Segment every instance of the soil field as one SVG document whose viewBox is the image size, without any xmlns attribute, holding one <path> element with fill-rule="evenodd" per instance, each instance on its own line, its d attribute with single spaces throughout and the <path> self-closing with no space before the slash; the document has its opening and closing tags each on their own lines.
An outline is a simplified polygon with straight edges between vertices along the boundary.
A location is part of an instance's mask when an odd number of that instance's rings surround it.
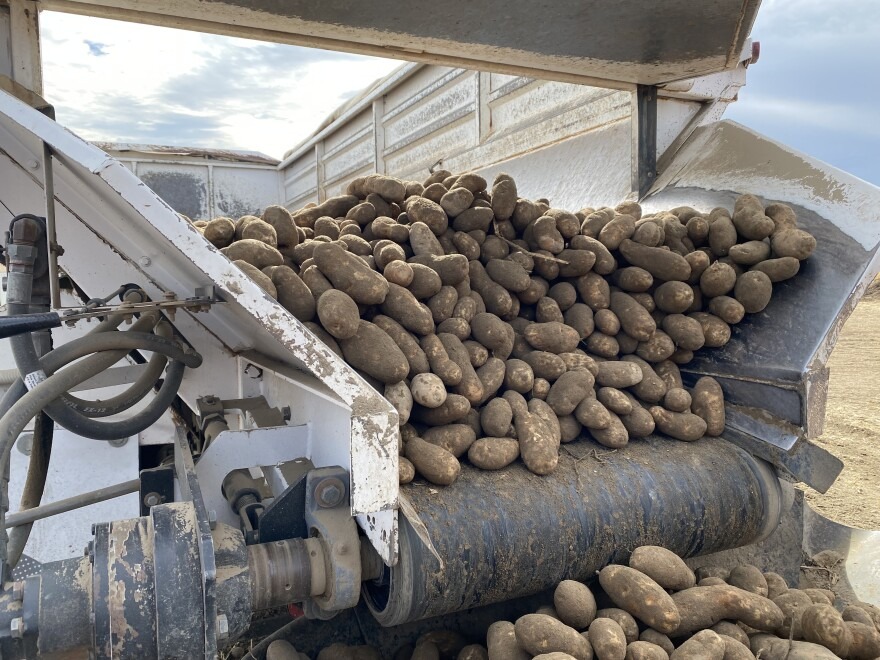
<svg viewBox="0 0 880 660">
<path fill-rule="evenodd" d="M 880 280 L 876 280 L 845 324 L 830 360 L 830 384 L 824 433 L 817 442 L 843 461 L 846 466 L 837 481 L 825 495 L 808 489 L 806 496 L 812 507 L 827 517 L 847 525 L 864 529 L 880 530 Z"/>
</svg>

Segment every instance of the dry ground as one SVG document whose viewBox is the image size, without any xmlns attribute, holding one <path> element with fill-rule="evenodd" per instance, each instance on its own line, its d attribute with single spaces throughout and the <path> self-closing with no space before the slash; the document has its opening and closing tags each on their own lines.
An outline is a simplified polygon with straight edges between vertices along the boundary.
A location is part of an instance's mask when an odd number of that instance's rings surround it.
<svg viewBox="0 0 880 660">
<path fill-rule="evenodd" d="M 825 495 L 808 489 L 807 497 L 812 507 L 827 517 L 847 525 L 867 529 L 880 530 L 880 278 L 873 284 L 846 323 L 829 362 L 831 372 L 825 431 L 817 442 L 842 460 L 846 466 L 837 481 Z"/>
</svg>

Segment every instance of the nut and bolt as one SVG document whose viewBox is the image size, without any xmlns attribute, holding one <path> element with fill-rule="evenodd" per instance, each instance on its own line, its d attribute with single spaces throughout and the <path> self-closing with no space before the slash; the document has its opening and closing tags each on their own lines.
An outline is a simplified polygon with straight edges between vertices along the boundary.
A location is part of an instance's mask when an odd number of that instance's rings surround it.
<svg viewBox="0 0 880 660">
<path fill-rule="evenodd" d="M 14 601 L 20 601 L 23 599 L 24 581 L 14 581 L 12 587 L 12 597 Z"/>
<path fill-rule="evenodd" d="M 216 510 L 207 510 L 207 516 L 209 524 L 211 530 L 215 529 L 217 522 L 217 515 Z"/>
<path fill-rule="evenodd" d="M 25 631 L 25 624 L 22 617 L 17 617 L 12 619 L 10 625 L 11 637 L 17 639 L 23 638 Z"/>
<path fill-rule="evenodd" d="M 225 614 L 219 614 L 216 619 L 216 629 L 218 641 L 224 641 L 228 639 L 229 633 L 229 629 L 228 620 Z"/>
<path fill-rule="evenodd" d="M 333 508 L 341 503 L 345 494 L 345 486 L 339 478 L 335 477 L 330 477 L 319 482 L 315 489 L 315 497 L 320 507 L 325 508 Z"/>
<path fill-rule="evenodd" d="M 160 494 L 156 492 L 151 491 L 144 496 L 143 502 L 146 507 L 152 507 L 158 505 L 162 503 L 162 498 Z"/>
</svg>

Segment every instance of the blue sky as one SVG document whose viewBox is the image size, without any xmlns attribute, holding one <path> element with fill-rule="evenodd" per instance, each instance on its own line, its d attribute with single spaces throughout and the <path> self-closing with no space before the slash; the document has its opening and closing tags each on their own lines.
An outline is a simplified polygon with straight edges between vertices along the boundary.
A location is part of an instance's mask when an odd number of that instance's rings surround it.
<svg viewBox="0 0 880 660">
<path fill-rule="evenodd" d="M 401 64 L 394 61 L 47 12 L 41 14 L 46 97 L 56 105 L 58 120 L 88 139 L 257 150 L 278 157 L 305 137 L 344 100 Z M 747 85 L 725 116 L 880 186 L 880 0 L 764 0 L 751 36 L 761 42 L 761 60 L 749 69 Z"/>
</svg>

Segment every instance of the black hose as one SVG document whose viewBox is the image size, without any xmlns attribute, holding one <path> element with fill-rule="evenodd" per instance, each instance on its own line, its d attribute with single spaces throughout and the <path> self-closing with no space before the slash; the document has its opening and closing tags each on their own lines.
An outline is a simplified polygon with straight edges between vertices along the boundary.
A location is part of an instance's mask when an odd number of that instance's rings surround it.
<svg viewBox="0 0 880 660">
<path fill-rule="evenodd" d="M 160 378 L 168 362 L 167 357 L 159 353 L 154 353 L 151 357 L 145 370 L 133 384 L 123 392 L 105 400 L 91 401 L 79 398 L 68 393 L 61 397 L 64 403 L 78 412 L 92 419 L 111 416 L 124 412 L 140 401 L 153 390 Z M 167 339 L 172 336 L 171 326 L 163 321 L 155 329 L 156 334 Z"/>
</svg>

